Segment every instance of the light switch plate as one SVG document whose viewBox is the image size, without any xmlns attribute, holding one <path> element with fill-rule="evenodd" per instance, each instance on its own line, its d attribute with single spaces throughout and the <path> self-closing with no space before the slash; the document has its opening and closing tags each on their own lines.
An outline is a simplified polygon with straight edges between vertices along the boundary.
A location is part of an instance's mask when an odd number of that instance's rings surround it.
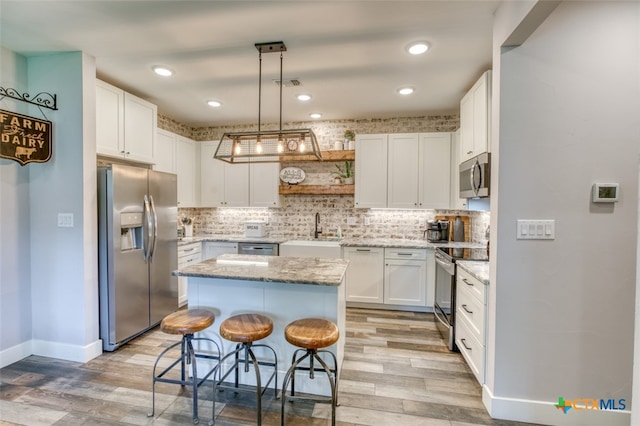
<svg viewBox="0 0 640 426">
<path fill-rule="evenodd" d="M 517 220 L 517 239 L 538 240 L 551 240 L 555 239 L 555 220 Z"/>
<path fill-rule="evenodd" d="M 73 227 L 74 225 L 74 217 L 73 213 L 58 213 L 58 227 Z"/>
<path fill-rule="evenodd" d="M 357 220 L 356 217 L 350 216 L 347 219 L 347 225 L 355 225 L 357 224 Z"/>
</svg>

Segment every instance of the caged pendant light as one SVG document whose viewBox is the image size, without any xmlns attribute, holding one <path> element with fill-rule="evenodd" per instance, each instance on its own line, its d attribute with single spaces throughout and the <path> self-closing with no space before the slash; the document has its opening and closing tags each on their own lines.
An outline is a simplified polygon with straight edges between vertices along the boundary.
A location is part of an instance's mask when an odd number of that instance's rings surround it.
<svg viewBox="0 0 640 426">
<path fill-rule="evenodd" d="M 323 161 L 315 134 L 311 129 L 282 129 L 282 89 L 283 83 L 282 74 L 283 54 L 286 50 L 284 43 L 280 42 L 256 43 L 255 46 L 259 53 L 259 85 L 258 108 L 258 126 L 257 131 L 247 132 L 232 132 L 223 134 L 213 158 L 234 164 L 277 162 L 288 160 L 314 160 Z M 262 59 L 262 54 L 270 52 L 280 52 L 280 78 L 279 82 L 280 98 L 280 122 L 278 130 L 262 131 L 261 126 Z"/>
</svg>

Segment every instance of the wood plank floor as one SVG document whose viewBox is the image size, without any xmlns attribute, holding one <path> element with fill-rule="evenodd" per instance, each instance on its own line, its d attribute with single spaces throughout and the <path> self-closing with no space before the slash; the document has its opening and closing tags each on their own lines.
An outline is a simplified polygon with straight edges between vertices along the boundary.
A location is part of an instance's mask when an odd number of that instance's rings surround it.
<svg viewBox="0 0 640 426">
<path fill-rule="evenodd" d="M 441 426 L 514 425 L 518 423 L 490 419 L 481 402 L 481 389 L 459 354 L 449 352 L 435 327 L 433 314 L 348 308 L 345 356 L 342 368 L 337 416 L 339 426 L 366 425 Z M 33 356 L 0 370 L 0 425 L 191 425 L 191 391 L 172 384 L 157 384 L 156 389 L 156 417 L 147 417 L 151 404 L 151 370 L 157 355 L 166 347 L 179 339 L 154 329 L 112 353 L 106 353 L 85 364 Z M 255 424 L 254 395 L 226 391 L 218 393 L 216 425 L 222 426 Z M 311 426 L 330 424 L 330 407 L 326 404 L 303 401 L 287 404 L 287 424 Z M 263 401 L 263 425 L 280 425 L 280 403 L 268 390 Z M 201 386 L 199 398 L 200 424 L 206 424 L 211 417 L 212 386 Z"/>
</svg>

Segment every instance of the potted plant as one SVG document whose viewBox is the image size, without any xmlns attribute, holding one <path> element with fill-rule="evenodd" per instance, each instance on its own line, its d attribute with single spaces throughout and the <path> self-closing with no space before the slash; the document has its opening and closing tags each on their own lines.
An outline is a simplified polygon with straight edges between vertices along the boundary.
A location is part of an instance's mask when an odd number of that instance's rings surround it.
<svg viewBox="0 0 640 426">
<path fill-rule="evenodd" d="M 333 173 L 338 177 L 341 178 L 344 184 L 353 184 L 353 165 L 351 161 L 345 161 L 344 166 L 344 170 L 339 164 L 335 164 L 335 166 L 338 171 Z"/>
<path fill-rule="evenodd" d="M 344 133 L 344 145 L 343 149 L 346 150 L 354 149 L 354 145 L 355 133 L 353 130 L 347 129 Z"/>
<path fill-rule="evenodd" d="M 347 129 L 344 133 L 344 138 L 348 140 L 353 140 L 355 137 L 355 133 L 353 130 Z"/>
</svg>

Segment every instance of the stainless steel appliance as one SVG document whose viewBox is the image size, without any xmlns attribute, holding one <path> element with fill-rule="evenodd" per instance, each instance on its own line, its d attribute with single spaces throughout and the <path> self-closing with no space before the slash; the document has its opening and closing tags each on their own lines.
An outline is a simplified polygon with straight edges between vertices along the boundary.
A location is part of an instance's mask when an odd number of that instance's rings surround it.
<svg viewBox="0 0 640 426">
<path fill-rule="evenodd" d="M 277 243 L 253 243 L 240 242 L 238 245 L 238 254 L 259 255 L 274 256 L 278 256 L 279 247 Z"/>
<path fill-rule="evenodd" d="M 430 220 L 427 224 L 427 228 L 425 231 L 428 242 L 445 242 L 449 241 L 449 222 L 444 220 L 440 220 L 438 221 L 434 220 Z"/>
<path fill-rule="evenodd" d="M 489 197 L 490 179 L 490 153 L 483 153 L 460 164 L 459 173 L 459 194 L 460 198 L 476 198 Z"/>
<path fill-rule="evenodd" d="M 178 309 L 178 291 L 177 278 L 170 274 L 177 268 L 177 175 L 152 171 L 146 169 L 114 164 L 98 167 L 99 257 L 100 332 L 104 350 L 111 351 L 159 323 L 164 316 Z"/>
<path fill-rule="evenodd" d="M 436 277 L 436 284 L 434 312 L 437 320 L 436 325 L 442 336 L 445 340 L 450 350 L 457 351 L 458 349 L 455 343 L 455 318 L 456 296 L 456 260 L 467 260 L 488 261 L 486 249 L 437 248 L 435 252 L 436 269 L 435 273 Z"/>
</svg>

